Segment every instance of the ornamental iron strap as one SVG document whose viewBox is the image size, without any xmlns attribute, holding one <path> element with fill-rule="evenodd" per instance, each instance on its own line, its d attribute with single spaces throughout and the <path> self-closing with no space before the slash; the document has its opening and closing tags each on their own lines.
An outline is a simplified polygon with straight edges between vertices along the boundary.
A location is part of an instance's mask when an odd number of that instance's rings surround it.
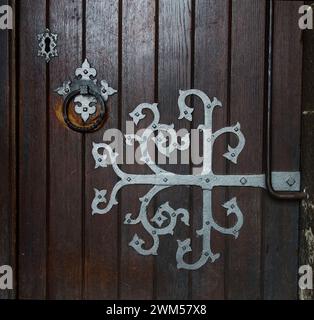
<svg viewBox="0 0 314 320">
<path fill-rule="evenodd" d="M 215 175 L 212 169 L 212 152 L 215 141 L 224 134 L 229 133 L 237 137 L 238 143 L 235 148 L 228 146 L 228 150 L 223 156 L 230 161 L 236 164 L 239 156 L 245 145 L 245 138 L 238 123 L 233 126 L 223 128 L 213 133 L 212 115 L 215 107 L 222 107 L 222 103 L 215 98 L 211 100 L 203 91 L 193 89 L 185 91 L 180 91 L 178 102 L 180 113 L 179 119 L 185 119 L 192 121 L 193 108 L 187 106 L 185 102 L 188 97 L 193 95 L 199 97 L 203 103 L 204 109 L 204 123 L 197 128 L 203 132 L 203 151 L 204 156 L 202 172 L 198 175 L 181 175 L 172 173 L 161 168 L 153 161 L 148 151 L 149 138 L 153 140 L 157 147 L 158 151 L 168 157 L 171 152 L 163 147 L 165 134 L 173 129 L 173 125 L 160 124 L 160 115 L 157 104 L 142 103 L 130 115 L 136 125 L 147 116 L 142 111 L 146 109 L 153 113 L 153 122 L 145 129 L 141 135 L 126 135 L 126 143 L 132 145 L 136 140 L 139 144 L 142 157 L 141 160 L 152 170 L 153 174 L 134 175 L 123 172 L 119 167 L 117 163 L 118 154 L 106 143 L 94 143 L 92 152 L 97 168 L 101 167 L 106 168 L 110 163 L 121 180 L 114 186 L 108 204 L 106 198 L 107 190 L 95 190 L 95 197 L 92 203 L 92 214 L 107 214 L 113 206 L 118 204 L 117 195 L 121 188 L 130 185 L 152 185 L 150 191 L 139 200 L 141 203 L 139 215 L 134 218 L 129 212 L 125 217 L 124 224 L 133 225 L 141 223 L 144 228 L 153 239 L 153 244 L 150 249 L 145 247 L 145 241 L 135 234 L 129 245 L 142 255 L 157 255 L 159 244 L 159 237 L 168 234 L 173 235 L 178 218 L 189 227 L 189 212 L 185 209 L 173 209 L 167 201 L 157 209 L 153 218 L 148 219 L 148 209 L 149 205 L 158 192 L 178 185 L 200 187 L 203 193 L 202 228 L 197 231 L 197 235 L 203 238 L 203 249 L 201 255 L 195 263 L 189 263 L 184 260 L 186 254 L 192 251 L 191 244 L 191 239 L 178 240 L 178 246 L 176 257 L 178 269 L 196 270 L 203 266 L 207 261 L 214 262 L 221 254 L 212 252 L 211 245 L 211 231 L 215 230 L 226 235 L 231 235 L 237 238 L 243 224 L 243 215 L 237 203 L 236 196 L 223 205 L 228 216 L 234 214 L 237 222 L 231 227 L 226 228 L 218 224 L 213 217 L 212 206 L 212 192 L 215 187 L 240 187 L 267 188 L 266 175 Z M 294 192 L 300 189 L 300 172 L 271 172 L 272 182 L 274 190 Z M 184 138 L 180 143 L 172 144 L 172 150 L 184 150 Z M 103 207 L 107 202 L 107 207 Z"/>
</svg>

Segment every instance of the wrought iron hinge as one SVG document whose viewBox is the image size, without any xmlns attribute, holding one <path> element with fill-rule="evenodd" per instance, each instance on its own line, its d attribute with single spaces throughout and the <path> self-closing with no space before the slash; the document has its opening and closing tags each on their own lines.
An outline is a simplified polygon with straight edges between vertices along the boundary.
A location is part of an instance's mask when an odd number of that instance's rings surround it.
<svg viewBox="0 0 314 320">
<path fill-rule="evenodd" d="M 203 152 L 204 156 L 202 172 L 198 175 L 178 175 L 160 168 L 149 155 L 148 144 L 149 139 L 154 139 L 159 152 L 168 157 L 169 153 L 154 137 L 161 137 L 174 126 L 159 123 L 160 116 L 157 104 L 151 104 L 145 103 L 138 106 L 130 115 L 135 125 L 147 116 L 142 111 L 146 109 L 153 113 L 153 121 L 144 131 L 141 135 L 126 135 L 126 144 L 132 144 L 136 141 L 139 143 L 143 161 L 152 170 L 153 174 L 143 175 L 129 174 L 122 171 L 117 164 L 117 154 L 107 143 L 94 143 L 92 152 L 97 168 L 101 167 L 105 168 L 109 163 L 121 180 L 114 186 L 108 204 L 106 198 L 107 190 L 95 190 L 95 197 L 92 203 L 92 214 L 107 214 L 113 206 L 118 204 L 117 194 L 121 188 L 131 185 L 152 185 L 150 191 L 139 200 L 141 204 L 137 217 L 130 213 L 126 214 L 124 223 L 128 225 L 142 224 L 143 227 L 152 238 L 153 244 L 149 249 L 145 245 L 145 241 L 135 234 L 129 245 L 142 255 L 157 255 L 159 246 L 160 236 L 173 233 L 178 220 L 189 226 L 189 213 L 185 208 L 175 209 L 170 205 L 170 200 L 159 207 L 151 220 L 148 216 L 148 207 L 158 192 L 178 185 L 187 186 L 195 186 L 201 188 L 203 193 L 202 228 L 197 231 L 197 235 L 203 238 L 203 249 L 201 255 L 197 261 L 193 263 L 185 261 L 186 254 L 191 251 L 191 239 L 178 240 L 178 247 L 176 255 L 177 267 L 182 269 L 195 270 L 201 268 L 207 261 L 214 262 L 221 254 L 212 252 L 211 241 L 211 232 L 215 230 L 223 234 L 233 236 L 237 238 L 243 225 L 243 215 L 235 197 L 223 204 L 227 215 L 235 214 L 236 222 L 233 226 L 226 228 L 220 225 L 214 218 L 212 210 L 212 192 L 215 187 L 240 187 L 267 188 L 267 180 L 265 174 L 255 175 L 216 175 L 212 169 L 212 151 L 216 140 L 225 133 L 234 134 L 239 139 L 236 147 L 228 146 L 228 150 L 223 156 L 230 161 L 236 164 L 239 156 L 245 146 L 245 138 L 238 123 L 233 126 L 223 128 L 212 134 L 212 117 L 214 109 L 223 105 L 216 97 L 212 100 L 203 92 L 199 90 L 180 91 L 178 102 L 180 114 L 179 119 L 185 119 L 192 121 L 193 109 L 185 104 L 187 97 L 194 95 L 200 98 L 204 107 L 204 123 L 198 128 L 203 131 Z M 294 192 L 300 189 L 300 172 L 273 172 L 271 176 L 273 185 L 275 190 Z M 175 150 L 183 147 L 179 144 L 172 145 Z"/>
</svg>

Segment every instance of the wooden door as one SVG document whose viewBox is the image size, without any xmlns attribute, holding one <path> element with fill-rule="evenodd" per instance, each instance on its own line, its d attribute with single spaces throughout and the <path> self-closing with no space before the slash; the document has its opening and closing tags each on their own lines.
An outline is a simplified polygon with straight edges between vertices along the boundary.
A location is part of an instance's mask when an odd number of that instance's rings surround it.
<svg viewBox="0 0 314 320">
<path fill-rule="evenodd" d="M 105 130 L 118 127 L 124 134 L 130 113 L 138 104 L 158 102 L 162 123 L 173 123 L 176 128 L 195 129 L 203 120 L 203 113 L 197 99 L 191 101 L 195 106 L 193 121 L 179 120 L 177 101 L 180 90 L 196 88 L 221 101 L 224 107 L 214 113 L 214 130 L 239 122 L 247 143 L 236 165 L 221 157 L 230 138 L 224 137 L 215 145 L 213 168 L 219 174 L 261 174 L 265 172 L 265 107 L 267 103 L 268 33 L 270 5 L 267 0 L 50 0 L 9 1 L 15 12 L 15 28 L 11 33 L 0 31 L 0 46 L 7 49 L 3 58 L 9 63 L 1 64 L 0 143 L 2 176 L 0 184 L 1 203 L 0 220 L 0 264 L 12 264 L 15 273 L 14 292 L 0 292 L 1 297 L 33 299 L 297 299 L 299 203 L 273 201 L 263 189 L 218 187 L 214 192 L 213 211 L 218 221 L 224 224 L 231 223 L 221 205 L 235 196 L 244 215 L 244 224 L 237 239 L 218 233 L 212 234 L 213 251 L 221 253 L 221 258 L 194 271 L 178 269 L 176 261 L 177 240 L 192 239 L 193 250 L 189 257 L 191 263 L 201 254 L 202 244 L 195 231 L 201 228 L 202 193 L 195 187 L 178 187 L 159 193 L 149 211 L 151 215 L 161 204 L 170 201 L 174 208 L 186 208 L 190 213 L 190 227 L 178 222 L 174 234 L 161 237 L 157 256 L 140 256 L 128 245 L 135 233 L 147 238 L 142 226 L 123 225 L 125 214 L 139 212 L 139 199 L 150 189 L 146 186 L 131 186 L 120 191 L 118 204 L 106 215 L 91 215 L 91 206 L 94 196 L 94 188 L 111 190 L 118 179 L 111 168 L 96 170 L 92 152 L 93 142 L 100 143 Z M 274 1 L 273 79 L 273 158 L 275 171 L 299 171 L 302 59 L 301 31 L 298 27 L 298 9 L 302 1 Z M 56 112 L 63 100 L 53 92 L 62 82 L 71 77 L 86 57 L 97 70 L 99 79 L 106 79 L 119 93 L 108 100 L 109 117 L 102 129 L 96 132 L 83 134 L 72 131 L 59 121 Z M 47 28 L 58 34 L 58 56 L 47 64 L 38 54 L 37 35 Z M 164 167 L 178 174 L 190 174 L 193 166 L 168 164 Z M 144 165 L 122 165 L 125 171 L 140 174 L 148 173 Z M 144 128 L 149 122 L 142 121 L 139 127 Z"/>
</svg>

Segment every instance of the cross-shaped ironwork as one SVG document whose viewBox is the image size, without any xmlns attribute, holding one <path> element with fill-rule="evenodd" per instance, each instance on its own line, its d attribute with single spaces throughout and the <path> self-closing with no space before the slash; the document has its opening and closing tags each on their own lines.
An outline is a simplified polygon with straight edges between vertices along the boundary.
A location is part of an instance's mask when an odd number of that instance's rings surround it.
<svg viewBox="0 0 314 320">
<path fill-rule="evenodd" d="M 121 179 L 113 188 L 107 207 L 101 209 L 100 204 L 106 203 L 106 190 L 95 190 L 95 197 L 92 204 L 93 214 L 107 214 L 117 202 L 117 194 L 121 188 L 130 185 L 152 185 L 150 191 L 140 199 L 141 204 L 138 216 L 134 218 L 129 212 L 126 216 L 124 223 L 130 225 L 141 224 L 153 239 L 153 245 L 149 248 L 145 248 L 145 241 L 135 234 L 130 244 L 140 255 L 157 255 L 160 235 L 173 234 L 178 218 L 185 224 L 189 226 L 189 212 L 185 209 L 173 209 L 168 202 L 161 205 L 157 210 L 153 218 L 149 219 L 147 214 L 149 205 L 158 192 L 179 185 L 200 187 L 203 193 L 202 228 L 196 232 L 203 239 L 203 249 L 201 255 L 195 263 L 189 263 L 184 260 L 184 256 L 191 251 L 191 239 L 178 240 L 178 247 L 176 255 L 177 267 L 190 270 L 200 269 L 209 260 L 213 263 L 221 254 L 212 252 L 211 245 L 211 231 L 215 230 L 226 235 L 233 235 L 236 239 L 243 224 L 243 215 L 238 205 L 235 197 L 224 204 L 228 216 L 232 214 L 236 215 L 236 222 L 233 226 L 228 228 L 221 226 L 215 221 L 212 210 L 212 189 L 219 186 L 232 187 L 241 187 L 266 188 L 265 174 L 255 175 L 215 175 L 212 169 L 212 155 L 214 143 L 221 135 L 229 133 L 234 135 L 238 138 L 237 147 L 228 146 L 228 150 L 223 156 L 233 163 L 237 163 L 238 158 L 245 145 L 245 139 L 239 123 L 213 132 L 212 119 L 213 112 L 216 107 L 222 107 L 222 103 L 215 98 L 211 100 L 204 92 L 194 89 L 180 92 L 178 102 L 180 113 L 179 119 L 185 119 L 192 121 L 193 108 L 186 106 L 187 97 L 194 95 L 200 98 L 204 107 L 204 123 L 198 127 L 203 133 L 203 163 L 202 172 L 197 175 L 178 175 L 160 168 L 152 159 L 149 153 L 148 146 L 149 138 L 154 140 L 159 151 L 167 156 L 175 149 L 181 150 L 185 148 L 187 140 L 172 144 L 170 150 L 163 147 L 164 138 L 167 132 L 173 129 L 173 125 L 159 124 L 160 116 L 157 104 L 144 103 L 136 107 L 130 115 L 136 125 L 145 118 L 144 109 L 150 110 L 153 114 L 153 121 L 144 131 L 141 135 L 126 135 L 126 144 L 133 144 L 135 140 L 139 143 L 142 156 L 141 160 L 152 170 L 153 174 L 136 175 L 123 172 L 116 163 L 118 155 L 107 143 L 94 143 L 92 153 L 96 163 L 96 167 L 106 167 L 111 164 L 115 172 Z M 300 180 L 300 172 L 273 172 L 272 177 L 275 190 L 294 191 L 299 190 Z"/>
</svg>

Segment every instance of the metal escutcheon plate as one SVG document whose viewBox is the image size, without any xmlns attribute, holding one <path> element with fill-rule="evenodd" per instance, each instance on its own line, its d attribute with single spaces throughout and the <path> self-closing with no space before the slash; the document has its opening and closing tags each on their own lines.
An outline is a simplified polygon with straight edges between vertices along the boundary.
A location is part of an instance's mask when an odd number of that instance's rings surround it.
<svg viewBox="0 0 314 320">
<path fill-rule="evenodd" d="M 55 90 L 57 93 L 64 98 L 62 113 L 63 119 L 66 125 L 71 129 L 77 132 L 84 133 L 93 132 L 98 130 L 104 125 L 106 114 L 106 103 L 109 97 L 117 92 L 117 91 L 110 87 L 105 80 L 101 80 L 99 85 L 96 78 L 97 73 L 96 70 L 92 67 L 86 58 L 81 67 L 75 70 L 75 79 L 72 81 L 65 81 L 62 86 Z"/>
</svg>

